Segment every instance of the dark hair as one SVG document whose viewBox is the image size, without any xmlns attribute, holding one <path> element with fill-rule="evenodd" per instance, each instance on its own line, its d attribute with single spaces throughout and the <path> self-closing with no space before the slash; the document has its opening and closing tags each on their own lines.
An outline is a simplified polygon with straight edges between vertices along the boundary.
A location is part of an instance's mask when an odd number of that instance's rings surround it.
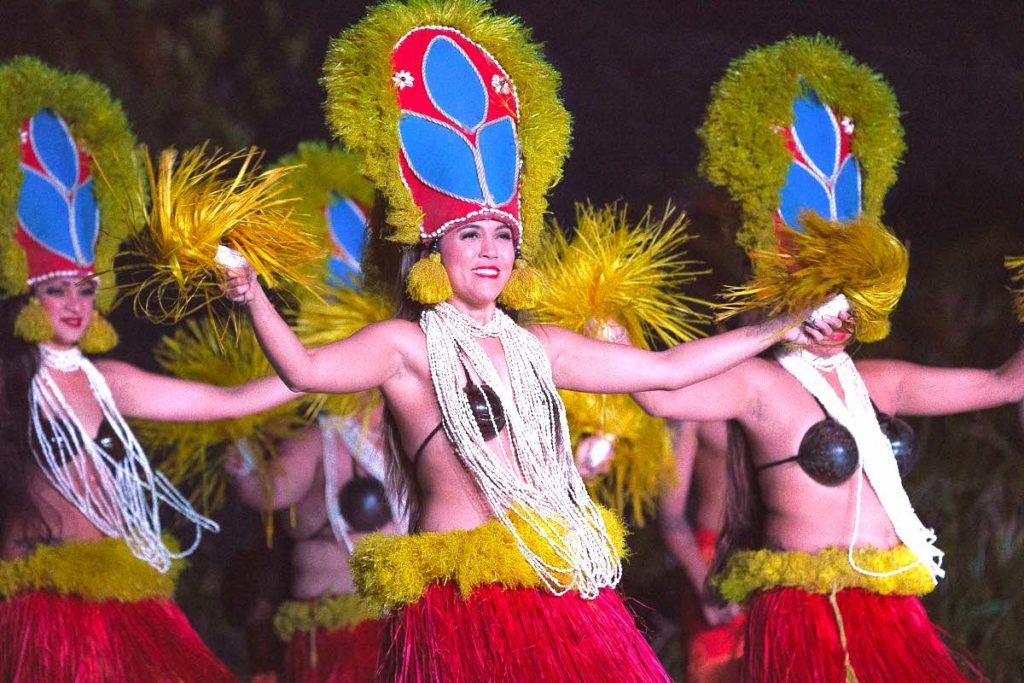
<svg viewBox="0 0 1024 683">
<path fill-rule="evenodd" d="M 765 510 L 758 482 L 751 458 L 749 442 L 740 424 L 733 419 L 726 422 L 728 432 L 727 467 L 727 486 L 725 512 L 723 527 L 717 543 L 713 562 L 708 574 L 709 579 L 723 570 L 731 554 L 739 550 L 754 550 L 763 547 Z M 720 599 L 720 595 L 710 586 L 705 586 L 709 594 Z"/>
<path fill-rule="evenodd" d="M 0 540 L 10 529 L 11 524 L 18 520 L 26 525 L 33 518 L 43 521 L 29 491 L 29 474 L 35 465 L 32 459 L 29 433 L 31 384 L 40 364 L 39 353 L 36 345 L 17 338 L 14 333 L 15 319 L 30 297 L 26 294 L 0 301 L 0 474 Z"/>
</svg>

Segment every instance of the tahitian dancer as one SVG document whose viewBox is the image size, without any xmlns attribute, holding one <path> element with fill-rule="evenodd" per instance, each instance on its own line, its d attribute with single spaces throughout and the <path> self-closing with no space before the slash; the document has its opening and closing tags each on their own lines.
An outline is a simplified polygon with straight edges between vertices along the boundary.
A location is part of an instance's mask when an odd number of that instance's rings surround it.
<svg viewBox="0 0 1024 683">
<path fill-rule="evenodd" d="M 123 111 L 104 87 L 82 76 L 60 73 L 29 57 L 18 57 L 0 68 L 0 135 L 4 136 L 0 237 L 0 388 L 0 457 L 4 473 L 0 498 L 0 677 L 4 681 L 226 681 L 235 679 L 203 644 L 172 599 L 179 561 L 196 547 L 203 530 L 217 531 L 217 524 L 197 513 L 161 473 L 153 470 L 124 418 L 176 421 L 214 420 L 263 409 L 295 397 L 276 376 L 231 389 L 195 384 L 145 372 L 113 359 L 91 362 L 83 353 L 104 353 L 117 343 L 117 333 L 101 314 L 113 297 L 112 263 L 120 241 L 137 227 L 115 196 L 138 190 L 139 172 L 133 151 L 135 142 Z M 179 552 L 161 530 L 161 513 L 170 508 L 195 528 L 195 542 Z M 104 182 L 96 181 L 96 165 L 103 168 Z"/>
<path fill-rule="evenodd" d="M 521 328 L 504 309 L 526 308 L 540 292 L 527 261 L 538 248 L 545 193 L 558 177 L 568 141 L 568 116 L 557 98 L 557 75 L 543 60 L 518 21 L 494 15 L 485 3 L 460 0 L 449 2 L 383 2 L 332 44 L 325 66 L 329 121 L 345 142 L 362 154 L 366 171 L 387 202 L 385 236 L 408 246 L 407 300 L 398 318 L 369 326 L 346 340 L 307 350 L 280 317 L 248 268 L 228 270 L 227 296 L 246 305 L 265 351 L 286 383 L 295 389 L 345 393 L 381 387 L 391 436 L 390 463 L 413 497 L 412 534 L 400 537 L 372 536 L 359 543 L 352 560 L 354 578 L 364 595 L 390 610 L 379 676 L 388 681 L 666 681 L 667 676 L 614 589 L 621 575 L 622 526 L 592 503 L 575 468 L 557 386 L 598 393 L 679 387 L 711 376 L 760 351 L 782 335 L 793 342 L 820 341 L 841 325 L 837 319 L 803 327 L 783 318 L 656 353 L 592 340 L 554 327 Z"/>
<path fill-rule="evenodd" d="M 383 484 L 386 478 L 381 422 L 382 402 L 377 390 L 356 394 L 326 396 L 315 424 L 279 442 L 270 469 L 269 487 L 240 453 L 226 460 L 227 470 L 242 501 L 258 509 L 294 509 L 294 524 L 285 524 L 285 532 L 293 539 L 291 599 L 280 605 L 273 621 L 278 635 L 286 644 L 284 681 L 298 683 L 369 683 L 375 680 L 384 625 L 377 610 L 356 594 L 348 561 L 355 543 L 369 533 L 404 533 L 408 526 L 404 506 Z M 321 143 L 306 142 L 280 164 L 298 166 L 289 176 L 289 194 L 297 197 L 308 229 L 324 246 L 324 256 L 316 263 L 314 277 L 329 286 L 323 299 L 306 292 L 299 294 L 295 328 L 302 339 L 325 343 L 350 336 L 364 325 L 393 317 L 393 302 L 376 292 L 363 275 L 361 257 L 373 187 L 358 173 L 358 158 L 348 151 Z"/>
<path fill-rule="evenodd" d="M 962 672 L 917 598 L 931 591 L 943 572 L 935 534 L 917 517 L 901 482 L 915 461 L 913 431 L 895 415 L 939 415 L 988 408 L 1024 397 L 1024 356 L 1019 351 L 998 369 L 930 368 L 892 360 L 853 361 L 845 350 L 852 341 L 873 342 L 888 334 L 888 317 L 903 290 L 908 262 L 905 247 L 879 222 L 884 193 L 893 182 L 903 143 L 896 98 L 881 78 L 824 37 L 797 37 L 747 54 L 735 62 L 715 89 L 702 134 L 706 146 L 703 170 L 711 180 L 728 188 L 743 210 L 742 242 L 754 261 L 754 279 L 733 293 L 736 310 L 759 307 L 782 311 L 832 292 L 837 311 L 847 299 L 853 315 L 848 329 L 808 343 L 783 344 L 772 359 L 751 359 L 718 376 L 681 390 L 636 395 L 654 415 L 686 420 L 738 420 L 747 444 L 747 456 L 731 463 L 730 500 L 717 560 L 724 562 L 714 582 L 724 599 L 748 602 L 744 679 L 760 681 L 952 681 L 979 675 L 968 663 Z"/>
</svg>

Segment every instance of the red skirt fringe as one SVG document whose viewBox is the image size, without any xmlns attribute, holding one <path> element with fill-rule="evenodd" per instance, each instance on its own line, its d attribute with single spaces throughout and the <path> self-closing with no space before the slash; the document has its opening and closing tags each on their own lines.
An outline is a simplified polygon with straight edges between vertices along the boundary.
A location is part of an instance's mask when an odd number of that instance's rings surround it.
<svg viewBox="0 0 1024 683">
<path fill-rule="evenodd" d="M 382 651 L 382 680 L 406 683 L 574 683 L 629 683 L 665 682 L 670 680 L 649 645 L 645 641 L 616 591 L 605 588 L 594 600 L 586 600 L 572 592 L 558 597 L 534 588 L 505 589 L 497 585 L 479 586 L 465 599 L 453 584 L 432 584 L 421 600 L 400 610 L 389 619 Z"/>
<path fill-rule="evenodd" d="M 859 683 L 957 681 L 984 680 L 971 663 L 964 662 L 971 675 L 965 675 L 942 640 L 938 628 L 930 621 L 917 597 L 880 595 L 860 589 L 848 589 L 837 592 L 836 598 L 846 638 L 850 663 Z M 836 613 L 827 595 L 813 594 L 794 588 L 779 588 L 754 594 L 749 603 L 745 672 L 745 680 L 759 682 L 839 682 L 847 680 L 845 657 Z"/>
<path fill-rule="evenodd" d="M 312 634 L 308 632 L 296 632 L 288 642 L 285 660 L 284 680 L 288 683 L 372 683 L 375 679 L 385 622 L 378 620 L 367 620 L 353 627 L 332 629 L 319 629 Z M 314 649 L 309 648 L 314 639 Z"/>
<path fill-rule="evenodd" d="M 70 682 L 80 683 L 199 682 L 237 681 L 202 642 L 178 607 L 169 599 L 153 598 L 130 602 L 110 601 L 92 602 L 73 596 L 42 592 L 28 592 L 0 602 L 0 680 L 11 683 Z"/>
</svg>

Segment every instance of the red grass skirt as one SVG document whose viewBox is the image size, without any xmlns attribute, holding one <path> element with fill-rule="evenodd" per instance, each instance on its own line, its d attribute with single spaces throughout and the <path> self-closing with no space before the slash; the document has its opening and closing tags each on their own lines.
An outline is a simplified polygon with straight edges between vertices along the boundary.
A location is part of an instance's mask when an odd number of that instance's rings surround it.
<svg viewBox="0 0 1024 683">
<path fill-rule="evenodd" d="M 220 682 L 236 680 L 202 642 L 178 607 L 167 598 L 150 598 L 128 602 L 113 600 L 93 602 L 76 596 L 44 592 L 25 592 L 0 602 L 0 680 L 9 683 L 73 682 L 78 683 Z"/>
<path fill-rule="evenodd" d="M 314 632 L 297 631 L 288 642 L 285 658 L 284 680 L 289 683 L 372 683 L 375 679 L 384 627 L 384 622 L 380 620 L 367 620 L 351 627 L 328 629 L 319 629 Z M 312 652 L 310 647 L 311 639 L 315 640 Z"/>
<path fill-rule="evenodd" d="M 432 584 L 420 600 L 397 611 L 388 621 L 382 653 L 382 680 L 406 683 L 544 683 L 549 682 L 624 683 L 667 682 L 668 676 L 639 631 L 617 592 L 604 588 L 596 599 L 586 601 L 573 591 L 558 597 L 536 588 L 505 588 L 492 584 L 479 586 L 465 599 L 453 584 Z"/>
<path fill-rule="evenodd" d="M 881 595 L 857 588 L 838 591 L 836 598 L 846 638 L 850 664 L 860 683 L 967 681 L 984 678 L 968 663 L 964 663 L 972 675 L 964 675 L 940 636 L 940 631 L 929 619 L 919 600 L 914 596 Z M 778 588 L 754 593 L 748 604 L 745 680 L 759 682 L 840 682 L 848 680 L 843 646 L 836 614 L 828 595 L 814 594 L 795 588 Z"/>
</svg>

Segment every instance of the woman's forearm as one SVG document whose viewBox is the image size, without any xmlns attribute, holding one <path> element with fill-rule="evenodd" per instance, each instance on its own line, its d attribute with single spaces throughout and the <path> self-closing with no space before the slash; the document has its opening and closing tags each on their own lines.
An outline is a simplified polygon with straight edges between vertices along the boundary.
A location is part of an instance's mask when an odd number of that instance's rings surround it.
<svg viewBox="0 0 1024 683">
<path fill-rule="evenodd" d="M 257 286 L 248 307 L 257 338 L 267 357 L 283 382 L 293 391 L 309 391 L 312 373 L 312 362 L 308 351 L 274 307 L 261 287 Z"/>
</svg>

